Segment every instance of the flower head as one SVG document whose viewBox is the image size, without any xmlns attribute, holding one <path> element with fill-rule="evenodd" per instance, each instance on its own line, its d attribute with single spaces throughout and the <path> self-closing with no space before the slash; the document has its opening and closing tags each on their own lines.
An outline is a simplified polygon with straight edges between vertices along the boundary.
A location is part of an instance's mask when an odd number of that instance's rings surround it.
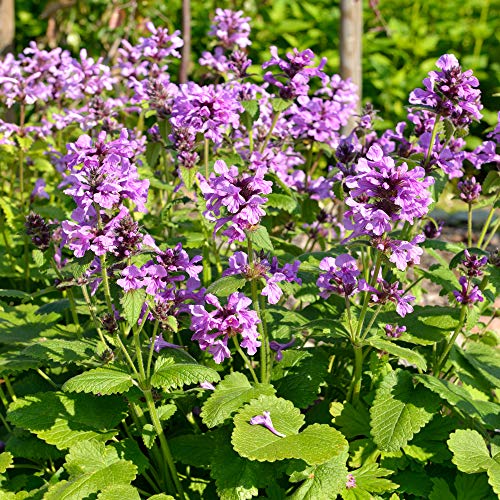
<svg viewBox="0 0 500 500">
<path fill-rule="evenodd" d="M 454 290 L 453 293 L 457 301 L 463 305 L 471 306 L 477 302 L 483 302 L 484 298 L 478 286 L 472 285 L 471 281 L 466 276 L 462 276 L 458 279 L 461 286 L 461 290 Z"/>
<path fill-rule="evenodd" d="M 252 425 L 261 425 L 265 427 L 274 434 L 280 437 L 286 437 L 286 435 L 277 431 L 274 427 L 271 419 L 270 412 L 264 411 L 262 415 L 258 415 L 251 418 L 250 423 Z"/>
</svg>

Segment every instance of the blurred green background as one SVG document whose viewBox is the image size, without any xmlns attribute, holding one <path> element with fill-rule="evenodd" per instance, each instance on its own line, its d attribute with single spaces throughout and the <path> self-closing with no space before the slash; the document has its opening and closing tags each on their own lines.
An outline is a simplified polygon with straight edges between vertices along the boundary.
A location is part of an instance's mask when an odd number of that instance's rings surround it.
<svg viewBox="0 0 500 500">
<path fill-rule="evenodd" d="M 484 106 L 484 128 L 495 123 L 500 100 L 495 94 L 500 92 L 500 0 L 449 0 L 442 2 L 430 0 L 364 0 L 363 78 L 363 99 L 374 103 L 384 121 L 379 123 L 379 127 L 389 126 L 405 117 L 408 93 L 420 83 L 440 55 L 451 52 L 459 58 L 463 68 L 472 68 L 480 80 Z M 63 46 L 75 52 L 84 47 L 93 55 L 106 55 L 115 52 L 119 38 L 125 36 L 133 40 L 145 34 L 144 23 L 149 19 L 172 30 L 181 28 L 181 0 L 162 2 L 155 0 L 132 1 L 122 0 L 72 0 L 40 1 L 16 0 L 16 51 L 20 51 L 33 39 L 48 47 Z M 327 0 L 254 0 L 225 2 L 209 0 L 191 0 L 192 17 L 193 61 L 208 47 L 209 40 L 206 36 L 215 7 L 244 10 L 252 19 L 252 46 L 250 52 L 252 59 L 259 63 L 269 58 L 269 45 L 276 45 L 282 49 L 296 47 L 300 49 L 311 48 L 317 55 L 328 57 L 327 69 L 331 72 L 339 72 L 338 42 L 339 34 L 340 3 Z M 480 139 L 472 139 L 471 147 Z M 482 130 L 474 130 L 476 137 Z"/>
</svg>

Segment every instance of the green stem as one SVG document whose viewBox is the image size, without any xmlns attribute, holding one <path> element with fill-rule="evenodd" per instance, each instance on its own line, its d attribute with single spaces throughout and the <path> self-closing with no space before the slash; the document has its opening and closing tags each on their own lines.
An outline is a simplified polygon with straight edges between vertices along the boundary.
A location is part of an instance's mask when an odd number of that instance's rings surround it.
<svg viewBox="0 0 500 500">
<path fill-rule="evenodd" d="M 0 413 L 0 419 L 2 422 L 4 426 L 7 431 L 7 432 L 11 433 L 12 431 L 12 429 L 8 423 L 6 419 L 3 415 L 4 414 Z"/>
<path fill-rule="evenodd" d="M 481 248 L 481 246 L 486 235 L 490 224 L 495 212 L 495 205 L 498 198 L 500 194 L 498 195 L 497 195 L 493 201 L 492 208 L 491 208 L 483 227 L 482 231 L 479 238 L 477 245 L 478 248 Z"/>
<path fill-rule="evenodd" d="M 236 349 L 242 358 L 245 364 L 249 370 L 255 383 L 258 383 L 258 379 L 253 368 L 249 359 L 241 348 L 236 338 L 234 337 L 233 336 L 233 341 L 236 348 Z"/>
<path fill-rule="evenodd" d="M 356 405 L 359 400 L 360 393 L 361 387 L 362 377 L 363 357 L 362 346 L 353 345 L 355 361 L 353 380 L 352 384 L 353 384 L 352 398 L 351 401 L 353 405 Z"/>
<path fill-rule="evenodd" d="M 36 369 L 37 373 L 48 382 L 51 386 L 57 390 L 59 389 L 59 386 L 53 382 L 51 378 L 40 369 Z"/>
<path fill-rule="evenodd" d="M 126 360 L 137 378 L 140 380 L 141 376 L 136 367 L 120 337 L 121 336 L 117 334 L 115 337 L 118 346 L 124 355 Z"/>
<path fill-rule="evenodd" d="M 165 463 L 168 468 L 170 475 L 173 480 L 176 489 L 180 498 L 184 500 L 185 495 L 181 484 L 178 475 L 172 455 L 168 445 L 166 437 L 155 407 L 154 401 L 150 389 L 143 391 L 152 423 L 159 438 L 160 442 L 160 446 Z"/>
<path fill-rule="evenodd" d="M 467 226 L 468 230 L 468 237 L 467 235 L 468 241 L 468 247 L 470 248 L 472 245 L 472 204 L 468 202 L 468 222 Z"/>
<path fill-rule="evenodd" d="M 5 374 L 3 377 L 7 391 L 10 396 L 13 402 L 17 400 L 17 398 L 14 391 L 9 379 Z"/>
<path fill-rule="evenodd" d="M 440 122 L 441 115 L 437 114 L 436 116 L 434 125 L 432 130 L 431 137 L 427 153 L 423 167 L 426 168 L 429 164 L 432 153 L 435 140 L 437 135 L 439 122 Z"/>
<path fill-rule="evenodd" d="M 88 308 L 94 323 L 94 325 L 101 341 L 106 349 L 108 346 L 100 327 L 100 323 L 96 315 L 95 307 L 94 306 L 88 293 L 86 285 L 81 286 L 83 296 Z"/>
<path fill-rule="evenodd" d="M 148 355 L 146 370 L 147 379 L 149 380 L 151 376 L 151 367 L 154 349 L 155 344 L 157 336 L 157 332 L 159 327 L 159 322 L 160 321 L 156 320 L 154 325 L 153 332 L 151 340 L 151 343 Z"/>
<path fill-rule="evenodd" d="M 459 322 L 455 331 L 451 338 L 448 342 L 446 347 L 444 351 L 436 364 L 434 371 L 434 375 L 438 376 L 440 372 L 448 357 L 449 353 L 457 338 L 462 329 L 465 322 L 467 310 L 467 305 L 462 305 L 460 312 Z"/>
<path fill-rule="evenodd" d="M 251 290 L 253 305 L 256 312 L 260 320 L 257 326 L 260 335 L 261 341 L 260 353 L 261 357 L 261 383 L 269 383 L 271 375 L 269 368 L 270 348 L 266 330 L 263 324 L 264 319 L 260 309 L 258 292 L 256 280 L 252 279 L 251 282 Z M 251 235 L 247 232 L 248 257 L 250 266 L 253 268 L 254 262 L 253 248 L 252 246 Z"/>
<path fill-rule="evenodd" d="M 361 339 L 365 339 L 373 325 L 375 321 L 383 306 L 380 304 L 375 311 L 371 319 L 362 336 L 361 335 Z"/>
<path fill-rule="evenodd" d="M 497 232 L 500 226 L 500 217 L 499 219 L 495 224 L 489 236 L 485 242 L 483 248 L 481 249 L 485 250 L 488 246 L 493 238 Z"/>
<path fill-rule="evenodd" d="M 101 274 L 103 282 L 104 292 L 106 302 L 109 314 L 113 315 L 114 314 L 109 284 L 107 272 L 106 259 L 104 255 L 100 255 L 101 269 Z"/>
<path fill-rule="evenodd" d="M 364 302 L 363 303 L 361 313 L 359 319 L 358 326 L 356 332 L 356 339 L 358 339 L 363 326 L 364 320 L 367 312 L 370 296 L 370 292 L 365 292 Z M 377 255 L 374 272 L 371 278 L 370 283 L 371 287 L 375 285 L 382 263 L 382 256 L 381 252 L 378 252 Z"/>
<path fill-rule="evenodd" d="M 272 123 L 267 135 L 266 135 L 265 139 L 260 148 L 259 153 L 263 153 L 269 142 L 273 132 L 281 113 L 279 110 L 274 116 L 273 119 Z"/>
</svg>

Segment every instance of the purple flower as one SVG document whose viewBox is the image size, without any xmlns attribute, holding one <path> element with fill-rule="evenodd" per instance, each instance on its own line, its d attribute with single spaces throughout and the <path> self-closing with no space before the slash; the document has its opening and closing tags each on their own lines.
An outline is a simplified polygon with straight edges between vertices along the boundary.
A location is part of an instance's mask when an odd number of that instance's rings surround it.
<svg viewBox="0 0 500 500">
<path fill-rule="evenodd" d="M 379 250 L 389 255 L 389 261 L 393 262 L 399 270 L 404 271 L 408 265 L 420 264 L 420 257 L 423 253 L 423 249 L 417 245 L 425 240 L 425 236 L 421 234 L 414 237 L 411 242 L 398 240 L 394 240 L 388 237 L 377 237 L 373 239 L 373 244 Z"/>
<path fill-rule="evenodd" d="M 315 55 L 310 49 L 300 52 L 295 48 L 285 56 L 289 60 L 281 59 L 278 55 L 277 47 L 271 46 L 270 50 L 272 58 L 262 65 L 263 69 L 273 66 L 278 66 L 282 73 L 275 75 L 271 72 L 267 72 L 264 76 L 264 80 L 269 83 L 276 86 L 279 90 L 279 97 L 286 99 L 293 99 L 299 96 L 299 102 L 301 102 L 301 97 L 307 95 L 309 90 L 308 81 L 313 77 L 318 77 L 322 79 L 326 79 L 326 75 L 322 70 L 326 63 L 326 58 L 322 59 L 318 67 L 309 67 L 313 62 Z"/>
<path fill-rule="evenodd" d="M 276 355 L 275 358 L 278 362 L 282 360 L 283 356 L 283 355 L 282 351 L 294 345 L 295 341 L 295 337 L 291 337 L 293 338 L 287 343 L 280 343 L 274 340 L 269 343 L 270 348 L 274 351 L 276 351 Z"/>
<path fill-rule="evenodd" d="M 200 86 L 190 81 L 190 83 L 179 86 L 180 92 L 175 98 L 172 110 L 171 124 L 176 128 L 184 127 L 191 129 L 195 133 L 202 133 L 206 138 L 211 140 L 218 145 L 222 143 L 224 133 L 231 127 L 235 129 L 239 127 L 239 114 L 244 111 L 234 92 L 227 88 L 210 86 Z"/>
<path fill-rule="evenodd" d="M 379 289 L 375 289 L 371 287 L 367 288 L 367 291 L 373 292 L 371 297 L 373 302 L 380 304 L 384 304 L 389 301 L 396 304 L 396 311 L 401 317 L 405 317 L 409 313 L 413 312 L 413 307 L 410 303 L 414 301 L 415 297 L 409 294 L 404 294 L 404 290 L 399 288 L 399 282 L 390 283 L 380 278 L 378 278 Z"/>
<path fill-rule="evenodd" d="M 202 350 L 208 350 L 214 357 L 215 362 L 219 364 L 226 358 L 230 357 L 230 352 L 227 346 L 228 339 L 240 334 L 243 339 L 240 343 L 241 347 L 246 348 L 248 355 L 254 355 L 261 343 L 258 339 L 257 325 L 260 321 L 256 312 L 248 309 L 252 301 L 242 293 L 232 293 L 228 298 L 227 305 L 222 306 L 217 298 L 210 293 L 205 296 L 205 303 L 216 308 L 209 312 L 204 305 L 193 305 L 188 307 L 191 314 L 191 329 L 195 332 L 191 339 L 198 341 Z"/>
<path fill-rule="evenodd" d="M 215 386 L 209 382 L 207 381 L 205 381 L 200 383 L 200 387 L 207 390 L 211 390 L 213 391 L 215 390 Z"/>
<path fill-rule="evenodd" d="M 347 477 L 346 486 L 345 484 L 346 489 L 351 489 L 356 487 L 356 481 L 355 477 L 351 474 L 348 474 Z"/>
<path fill-rule="evenodd" d="M 35 198 L 44 199 L 49 199 L 50 197 L 46 191 L 45 192 L 46 183 L 44 179 L 40 178 L 36 180 L 34 188 L 30 196 L 30 201 L 33 202 Z"/>
<path fill-rule="evenodd" d="M 426 238 L 430 239 L 439 238 L 441 234 L 444 225 L 444 221 L 438 221 L 437 223 L 432 220 L 429 220 L 423 228 L 423 232 Z"/>
<path fill-rule="evenodd" d="M 356 263 L 356 259 L 347 254 L 342 254 L 335 258 L 329 257 L 322 259 L 319 265 L 320 269 L 325 272 L 320 274 L 316 284 L 320 290 L 320 297 L 327 299 L 333 293 L 341 295 L 350 296 L 358 291 L 358 277 L 360 273 Z"/>
<path fill-rule="evenodd" d="M 430 177 L 426 177 L 424 168 L 419 167 L 409 170 L 406 163 L 396 166 L 393 159 L 384 155 L 379 145 L 374 144 L 367 153 L 367 159 L 361 158 L 357 165 L 357 175 L 348 176 L 344 182 L 350 190 L 345 203 L 351 208 L 346 212 L 345 227 L 354 231 L 349 238 L 364 235 L 380 236 L 391 230 L 393 222 L 401 220 L 406 221 L 412 224 L 416 218 L 421 219 L 428 211 L 428 207 L 432 202 L 432 197 L 427 188 L 435 181 Z"/>
<path fill-rule="evenodd" d="M 230 49 L 234 46 L 242 48 L 248 47 L 251 43 L 248 37 L 251 29 L 249 23 L 250 17 L 243 17 L 243 11 L 233 11 L 229 9 L 225 9 L 217 8 L 215 12 L 216 13 L 210 30 L 209 35 L 216 37 L 219 43 L 226 49 Z"/>
<path fill-rule="evenodd" d="M 268 200 L 260 195 L 272 192 L 272 182 L 264 180 L 264 169 L 258 169 L 253 175 L 246 173 L 240 175 L 237 166 L 228 167 L 223 160 L 216 160 L 214 167 L 215 173 L 211 174 L 208 180 L 200 176 L 200 187 L 207 203 L 207 209 L 204 213 L 209 220 L 216 221 L 214 232 L 227 223 L 230 223 L 230 228 L 223 233 L 229 237 L 231 242 L 235 240 L 245 241 L 245 231 L 259 224 L 262 216 L 266 215 L 261 206 Z M 223 207 L 228 215 L 220 218 Z"/>
<path fill-rule="evenodd" d="M 445 54 L 439 58 L 436 64 L 441 71 L 431 71 L 423 82 L 425 90 L 419 88 L 411 92 L 409 100 L 411 104 L 421 104 L 432 107 L 437 114 L 448 118 L 458 127 L 464 127 L 470 124 L 474 118 L 478 120 L 482 118 L 480 111 L 483 107 L 480 102 L 481 91 L 477 88 L 479 84 L 477 78 L 472 75 L 472 70 L 462 71 L 457 58 L 452 54 Z"/>
<path fill-rule="evenodd" d="M 406 331 L 406 327 L 402 326 L 386 324 L 384 328 L 386 333 L 387 337 L 394 338 L 398 338 Z"/>
<path fill-rule="evenodd" d="M 460 291 L 454 289 L 453 293 L 457 301 L 463 305 L 467 305 L 471 306 L 477 302 L 482 302 L 484 298 L 478 286 L 472 285 L 472 282 L 466 276 L 462 276 L 459 278 L 459 282 L 462 287 Z"/>
<path fill-rule="evenodd" d="M 464 251 L 465 258 L 461 263 L 465 269 L 467 276 L 472 277 L 478 277 L 483 275 L 482 269 L 488 263 L 488 258 L 485 256 L 480 257 L 473 253 L 472 255 L 466 248 Z"/>
<path fill-rule="evenodd" d="M 457 186 L 459 190 L 460 194 L 460 198 L 467 203 L 471 204 L 476 202 L 480 195 L 482 190 L 481 185 L 476 181 L 475 177 L 471 177 L 459 182 L 458 182 Z"/>
<path fill-rule="evenodd" d="M 162 335 L 161 334 L 156 337 L 156 338 L 154 342 L 154 350 L 158 353 L 162 349 L 167 348 L 174 349 L 178 349 L 182 348 L 181 346 L 171 343 L 168 342 L 164 340 Z"/>
<path fill-rule="evenodd" d="M 274 427 L 271 419 L 270 412 L 264 411 L 262 415 L 258 415 L 251 418 L 250 423 L 252 425 L 261 425 L 265 427 L 274 434 L 280 437 L 286 437 L 286 435 L 277 431 Z"/>
<path fill-rule="evenodd" d="M 135 265 L 131 265 L 122 270 L 121 275 L 122 273 L 123 278 L 117 280 L 117 284 L 126 292 L 132 290 L 133 290 L 143 287 L 143 281 L 139 278 L 142 278 L 142 273 Z"/>
</svg>

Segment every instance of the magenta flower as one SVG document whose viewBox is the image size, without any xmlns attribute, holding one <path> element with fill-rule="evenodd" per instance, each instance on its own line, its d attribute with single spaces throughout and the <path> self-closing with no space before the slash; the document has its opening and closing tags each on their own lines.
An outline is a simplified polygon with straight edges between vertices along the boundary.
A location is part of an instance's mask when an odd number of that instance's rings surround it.
<svg viewBox="0 0 500 500">
<path fill-rule="evenodd" d="M 461 286 L 461 291 L 455 290 L 454 289 L 453 293 L 457 301 L 463 305 L 471 306 L 477 302 L 483 302 L 484 298 L 478 286 L 472 285 L 471 281 L 466 276 L 462 276 L 458 279 Z"/>
<path fill-rule="evenodd" d="M 458 182 L 457 186 L 459 190 L 460 194 L 460 198 L 467 203 L 471 204 L 477 202 L 482 190 L 481 185 L 476 181 L 475 177 L 471 177 L 459 182 Z"/>
<path fill-rule="evenodd" d="M 132 290 L 133 290 L 143 287 L 142 273 L 135 265 L 131 265 L 122 270 L 121 275 L 122 273 L 123 278 L 117 280 L 117 284 L 126 292 Z"/>
<path fill-rule="evenodd" d="M 333 293 L 346 296 L 350 296 L 358 291 L 358 277 L 360 273 L 356 263 L 356 259 L 347 254 L 342 254 L 335 258 L 329 257 L 322 259 L 319 265 L 320 269 L 325 272 L 320 274 L 316 284 L 320 290 L 320 297 L 327 299 Z M 364 280 L 359 280 L 359 284 L 364 283 Z"/>
<path fill-rule="evenodd" d="M 346 486 L 345 484 L 346 489 L 351 489 L 356 487 L 356 481 L 355 477 L 351 474 L 348 474 L 347 477 Z"/>
<path fill-rule="evenodd" d="M 280 343 L 274 340 L 269 343 L 270 348 L 274 351 L 276 352 L 275 360 L 279 362 L 283 359 L 283 355 L 282 351 L 294 345 L 295 341 L 295 340 L 294 336 L 289 342 L 285 343 Z"/>
<path fill-rule="evenodd" d="M 409 100 L 411 104 L 421 104 L 433 107 L 436 113 L 448 118 L 458 127 L 464 127 L 470 124 L 474 118 L 478 120 L 482 118 L 480 111 L 483 107 L 480 101 L 481 91 L 477 88 L 479 84 L 477 78 L 473 76 L 472 70 L 462 71 L 457 58 L 452 54 L 445 54 L 439 58 L 436 64 L 441 71 L 431 71 L 423 82 L 425 90 L 418 88 L 411 92 Z"/>
<path fill-rule="evenodd" d="M 274 434 L 280 437 L 286 437 L 286 435 L 277 431 L 274 427 L 271 419 L 270 412 L 264 411 L 262 415 L 258 415 L 251 418 L 250 423 L 252 425 L 261 425 L 265 427 Z"/>
<path fill-rule="evenodd" d="M 406 327 L 402 326 L 386 324 L 384 328 L 386 333 L 386 336 L 392 338 L 399 338 L 406 331 Z"/>
<path fill-rule="evenodd" d="M 32 192 L 30 196 L 30 201 L 33 202 L 35 198 L 42 199 L 49 199 L 50 197 L 46 191 L 45 192 L 46 183 L 44 179 L 40 178 L 36 180 L 35 185 Z"/>
<path fill-rule="evenodd" d="M 475 254 L 471 254 L 468 249 L 464 250 L 465 259 L 461 263 L 465 269 L 467 276 L 472 277 L 478 277 L 483 275 L 483 269 L 486 265 L 489 259 L 485 256 L 480 257 Z"/>
<path fill-rule="evenodd" d="M 232 293 L 228 298 L 227 305 L 222 306 L 217 298 L 211 294 L 205 295 L 205 302 L 216 309 L 208 312 L 205 305 L 192 305 L 188 307 L 191 314 L 191 329 L 195 332 L 191 339 L 198 341 L 201 349 L 210 352 L 214 357 L 214 361 L 219 364 L 226 358 L 231 356 L 227 343 L 230 337 L 239 335 L 244 339 L 240 342 L 240 346 L 246 349 L 249 355 L 254 355 L 261 344 L 258 338 L 257 324 L 261 322 L 256 312 L 248 308 L 253 302 L 242 293 Z"/>
<path fill-rule="evenodd" d="M 179 349 L 183 347 L 172 343 L 170 343 L 164 340 L 162 335 L 161 334 L 156 337 L 156 338 L 154 342 L 154 349 L 157 353 L 164 348 Z"/>
</svg>

